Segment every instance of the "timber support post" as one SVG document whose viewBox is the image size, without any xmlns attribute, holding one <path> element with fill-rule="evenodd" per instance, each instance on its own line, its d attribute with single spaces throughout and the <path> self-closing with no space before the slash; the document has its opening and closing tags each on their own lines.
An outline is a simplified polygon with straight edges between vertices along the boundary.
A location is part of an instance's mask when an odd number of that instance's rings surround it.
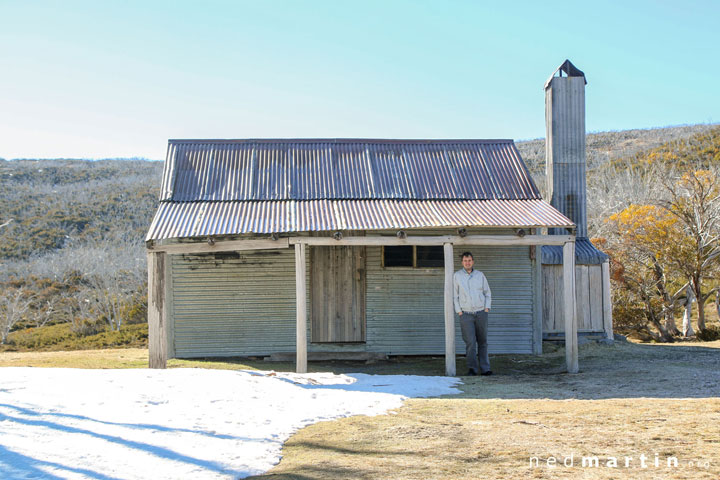
<svg viewBox="0 0 720 480">
<path fill-rule="evenodd" d="M 166 272 L 165 263 L 167 259 L 164 252 L 147 252 L 148 278 L 148 332 L 149 368 L 162 369 L 167 367 L 168 347 L 167 343 L 168 335 L 166 291 Z"/>
<path fill-rule="evenodd" d="M 579 373 L 578 357 L 577 320 L 577 311 L 575 289 L 575 243 L 571 241 L 564 244 L 563 249 L 563 289 L 565 332 L 566 363 L 568 373 Z"/>
<path fill-rule="evenodd" d="M 305 244 L 297 243 L 295 246 L 295 262 L 296 284 L 296 373 L 307 373 L 307 322 L 306 287 L 306 273 Z"/>
<path fill-rule="evenodd" d="M 455 335 L 453 288 L 454 262 L 453 253 L 453 243 L 444 243 L 444 256 L 445 276 L 444 289 L 445 323 L 445 344 L 446 366 L 446 376 L 456 376 Z"/>
</svg>

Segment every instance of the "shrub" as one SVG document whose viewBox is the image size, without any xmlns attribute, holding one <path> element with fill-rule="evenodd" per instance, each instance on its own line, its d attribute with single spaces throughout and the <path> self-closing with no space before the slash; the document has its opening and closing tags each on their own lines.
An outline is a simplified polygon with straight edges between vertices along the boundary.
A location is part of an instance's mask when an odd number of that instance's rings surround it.
<svg viewBox="0 0 720 480">
<path fill-rule="evenodd" d="M 124 320 L 124 324 L 137 324 L 146 323 L 147 319 L 147 293 L 142 294 L 144 295 L 134 296 L 131 303 L 121 310 L 121 316 Z"/>
<path fill-rule="evenodd" d="M 8 340 L 8 345 L 0 345 L 0 351 L 60 351 L 128 347 L 146 347 L 148 334 L 147 324 L 125 325 L 121 331 L 111 331 L 104 326 L 100 325 L 102 330 L 97 333 L 85 336 L 79 336 L 72 331 L 68 323 L 36 328 L 31 328 L 11 333 Z"/>
<path fill-rule="evenodd" d="M 716 326 L 707 326 L 704 330 L 697 332 L 696 337 L 698 340 L 705 341 L 711 341 L 720 340 L 720 326 Z"/>
<path fill-rule="evenodd" d="M 99 321 L 95 319 L 81 318 L 77 318 L 72 322 L 70 327 L 71 331 L 79 337 L 82 337 L 97 334 L 105 330 L 105 325 Z"/>
</svg>

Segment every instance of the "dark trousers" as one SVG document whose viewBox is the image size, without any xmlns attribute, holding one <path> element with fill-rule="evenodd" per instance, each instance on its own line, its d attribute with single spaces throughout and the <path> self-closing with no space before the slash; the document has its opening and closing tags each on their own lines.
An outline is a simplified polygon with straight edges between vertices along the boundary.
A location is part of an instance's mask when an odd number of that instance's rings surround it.
<svg viewBox="0 0 720 480">
<path fill-rule="evenodd" d="M 476 373 L 481 372 L 485 372 L 490 370 L 490 364 L 487 345 L 488 312 L 482 311 L 473 313 L 464 312 L 460 317 L 460 321 L 462 336 L 466 346 L 466 356 L 468 368 Z"/>
</svg>

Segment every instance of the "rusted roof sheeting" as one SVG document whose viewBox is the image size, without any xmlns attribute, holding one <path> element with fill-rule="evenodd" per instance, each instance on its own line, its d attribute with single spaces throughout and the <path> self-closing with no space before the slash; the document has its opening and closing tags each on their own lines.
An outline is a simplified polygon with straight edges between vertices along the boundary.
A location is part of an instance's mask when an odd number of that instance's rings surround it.
<svg viewBox="0 0 720 480">
<path fill-rule="evenodd" d="M 307 140 L 170 140 L 163 179 L 161 201 L 315 200 L 330 199 L 413 199 L 457 200 L 502 199 L 512 200 L 541 198 L 512 140 L 367 140 L 363 139 Z"/>
<path fill-rule="evenodd" d="M 253 233 L 262 234 L 310 231 L 361 230 L 438 227 L 488 226 L 493 227 L 558 227 L 573 226 L 572 222 L 543 200 L 477 200 L 449 201 L 427 200 L 423 201 L 401 200 L 312 200 L 308 201 L 244 201 L 222 202 L 162 202 L 152 222 L 147 240 Z"/>
</svg>

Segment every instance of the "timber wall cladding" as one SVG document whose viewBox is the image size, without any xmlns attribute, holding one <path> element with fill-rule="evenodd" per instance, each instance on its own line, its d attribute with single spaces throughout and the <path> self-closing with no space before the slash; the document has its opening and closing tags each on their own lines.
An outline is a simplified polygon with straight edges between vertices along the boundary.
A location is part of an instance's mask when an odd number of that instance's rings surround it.
<svg viewBox="0 0 720 480">
<path fill-rule="evenodd" d="M 311 310 L 311 341 L 320 343 L 327 342 L 365 342 L 365 293 L 366 289 L 365 278 L 365 247 L 333 246 L 310 246 Z"/>
<path fill-rule="evenodd" d="M 603 313 L 603 298 L 602 265 L 576 265 L 576 282 L 575 287 L 576 291 L 578 332 L 604 332 Z M 564 332 L 563 297 L 562 265 L 543 265 L 542 269 L 543 273 L 543 333 L 557 333 Z"/>
<path fill-rule="evenodd" d="M 390 354 L 445 354 L 444 306 L 444 268 L 381 267 L 381 247 L 367 247 L 367 335 L 369 349 Z M 489 282 L 493 296 L 493 307 L 490 315 L 488 340 L 490 353 L 532 353 L 533 281 L 528 247 L 501 247 L 456 246 L 454 254 L 454 271 L 461 268 L 459 254 L 466 250 L 473 253 L 476 268 L 484 272 Z M 456 352 L 464 355 L 465 348 L 456 316 Z"/>
<path fill-rule="evenodd" d="M 172 260 L 174 336 L 175 356 L 182 358 L 213 356 L 267 355 L 273 352 L 295 352 L 295 262 L 293 249 L 249 251 L 228 254 L 192 255 L 169 255 Z M 307 351 L 369 351 L 400 355 L 407 354 L 445 354 L 443 268 L 381 268 L 381 247 L 366 247 L 366 343 L 345 344 L 309 343 Z M 491 353 L 532 353 L 532 326 L 533 286 L 528 247 L 456 247 L 454 270 L 460 269 L 459 252 L 469 250 L 474 254 L 477 268 L 486 273 L 493 292 L 493 308 L 490 316 L 489 349 Z M 464 354 L 464 344 L 456 320 L 456 353 Z M 311 307 L 310 266 L 305 274 L 308 287 L 308 311 Z"/>
<path fill-rule="evenodd" d="M 295 258 L 293 249 L 278 250 L 246 251 L 237 253 L 202 255 L 173 255 L 174 312 L 176 357 L 187 358 L 202 356 L 258 355 L 284 351 L 295 351 Z"/>
</svg>

